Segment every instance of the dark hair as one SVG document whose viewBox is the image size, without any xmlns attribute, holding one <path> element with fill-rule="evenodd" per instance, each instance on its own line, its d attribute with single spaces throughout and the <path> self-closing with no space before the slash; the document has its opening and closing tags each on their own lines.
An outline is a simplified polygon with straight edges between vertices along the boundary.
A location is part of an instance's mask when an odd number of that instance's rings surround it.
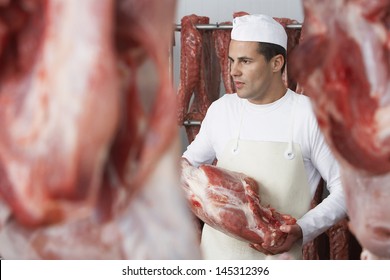
<svg viewBox="0 0 390 280">
<path fill-rule="evenodd" d="M 284 59 L 284 63 L 281 69 L 281 74 L 284 71 L 287 60 L 286 59 L 286 50 L 281 46 L 276 44 L 270 43 L 259 42 L 259 45 L 258 52 L 264 56 L 267 62 L 268 62 L 275 56 L 280 54 L 282 55 Z"/>
</svg>

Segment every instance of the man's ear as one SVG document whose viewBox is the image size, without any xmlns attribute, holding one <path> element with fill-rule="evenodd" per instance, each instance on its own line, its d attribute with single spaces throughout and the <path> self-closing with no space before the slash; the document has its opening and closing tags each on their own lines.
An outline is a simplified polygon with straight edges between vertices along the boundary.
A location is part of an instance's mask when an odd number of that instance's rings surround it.
<svg viewBox="0 0 390 280">
<path fill-rule="evenodd" d="M 283 55 L 279 54 L 275 56 L 274 56 L 271 61 L 274 73 L 275 72 L 276 72 L 280 71 L 284 64 L 284 59 Z"/>
</svg>

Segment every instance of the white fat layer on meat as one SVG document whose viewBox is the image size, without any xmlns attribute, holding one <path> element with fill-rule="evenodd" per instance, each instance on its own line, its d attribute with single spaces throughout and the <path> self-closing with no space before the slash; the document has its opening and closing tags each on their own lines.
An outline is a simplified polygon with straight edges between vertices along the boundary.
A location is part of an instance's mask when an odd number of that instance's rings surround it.
<svg viewBox="0 0 390 280">
<path fill-rule="evenodd" d="M 390 188 L 387 187 L 390 179 L 390 174 L 388 173 L 381 175 L 375 176 L 371 174 L 366 174 L 356 169 L 346 167 L 342 169 L 342 175 L 344 187 L 346 194 L 346 200 L 349 212 L 349 228 L 353 234 L 357 237 L 361 246 L 371 254 L 377 257 L 385 257 L 389 258 L 390 254 L 390 240 L 388 234 L 390 231 L 389 220 L 390 222 Z"/>
<path fill-rule="evenodd" d="M 126 211 L 118 221 L 118 225 L 122 235 L 121 237 L 123 248 L 127 248 L 126 253 L 126 258 L 139 259 L 200 259 L 200 250 L 198 247 L 196 233 L 184 195 L 179 182 L 179 175 L 176 168 L 177 164 L 179 146 L 178 139 L 174 144 L 159 161 L 153 173 L 136 197 L 134 197 Z"/>
<path fill-rule="evenodd" d="M 383 61 L 385 48 L 388 36 L 387 32 L 382 24 L 375 24 L 372 22 L 368 22 L 363 15 L 365 12 L 363 5 L 349 4 L 351 6 L 347 9 L 348 13 L 343 18 L 345 21 L 345 30 L 347 30 L 350 36 L 357 42 L 360 47 L 365 66 L 364 70 L 370 84 L 370 93 L 372 97 L 376 97 L 382 106 L 388 104 L 390 102 L 388 93 L 386 96 L 386 88 L 389 88 L 388 73 L 388 63 Z"/>
<path fill-rule="evenodd" d="M 80 220 L 73 223 L 59 224 L 47 227 L 41 227 L 34 231 L 30 231 L 13 222 L 7 224 L 6 228 L 0 232 L 1 254 L 5 259 L 49 259 L 53 258 L 66 259 L 116 259 L 121 258 L 121 253 L 117 245 L 119 236 L 115 227 L 111 224 L 98 225 L 87 220 Z"/>
<path fill-rule="evenodd" d="M 387 146 L 383 144 L 383 141 L 390 141 L 390 125 L 389 127 L 390 119 L 390 106 L 385 106 L 387 107 L 382 107 L 378 108 L 375 112 L 375 119 L 377 127 L 377 135 L 378 141 L 377 146 L 382 148 L 382 149 Z"/>
<path fill-rule="evenodd" d="M 201 170 L 195 167 L 186 164 L 186 166 L 182 166 L 182 184 L 186 189 L 187 200 L 194 200 L 198 202 L 203 210 L 207 215 L 214 216 L 219 218 L 212 204 L 208 201 L 206 188 L 209 184 L 209 180 L 205 173 Z"/>
<path fill-rule="evenodd" d="M 74 129 L 73 123 L 78 122 L 80 115 L 83 111 L 85 102 L 80 102 L 81 99 L 90 94 L 91 88 L 91 70 L 99 66 L 96 62 L 101 60 L 101 42 L 103 42 L 101 29 L 95 27 L 101 25 L 102 21 L 90 12 L 80 15 L 80 11 L 88 11 L 93 10 L 94 1 L 90 0 L 80 2 L 75 0 L 67 1 L 74 3 L 65 5 L 61 0 L 50 1 L 48 14 L 53 16 L 49 17 L 50 24 L 46 27 L 44 42 L 40 55 L 40 61 L 34 69 L 32 83 L 23 106 L 22 114 L 13 127 L 12 133 L 22 142 L 28 139 L 32 141 L 37 140 L 33 152 L 38 154 L 45 153 L 53 132 L 60 128 L 68 133 L 59 133 L 62 137 L 55 140 L 63 142 L 62 151 L 64 155 L 71 153 L 77 141 L 77 133 Z M 50 110 L 36 110 L 37 106 L 49 109 Z M 40 139 L 33 139 L 39 133 Z M 62 116 L 65 111 L 68 117 Z M 24 120 L 32 120 L 27 122 Z"/>
<path fill-rule="evenodd" d="M 262 238 L 264 238 L 265 234 L 261 227 L 259 227 L 254 218 L 255 217 L 252 210 L 249 208 L 249 204 L 247 202 L 246 204 L 242 204 L 243 207 L 241 208 L 244 212 L 247 219 L 248 226 L 249 227 L 247 228 L 256 233 Z M 245 192 L 248 197 L 251 194 L 249 193 L 248 192 L 248 188 L 250 188 L 245 181 L 246 180 L 241 180 L 244 187 Z M 263 217 L 262 218 L 266 223 L 270 222 Z"/>
<path fill-rule="evenodd" d="M 15 234 L 12 229 L 15 226 L 8 223 L 7 227 L 6 227 L 0 231 L 0 253 L 3 259 L 8 259 L 12 260 L 19 259 L 39 259 L 39 257 L 31 246 L 30 240 L 25 238 L 24 234 Z"/>
</svg>

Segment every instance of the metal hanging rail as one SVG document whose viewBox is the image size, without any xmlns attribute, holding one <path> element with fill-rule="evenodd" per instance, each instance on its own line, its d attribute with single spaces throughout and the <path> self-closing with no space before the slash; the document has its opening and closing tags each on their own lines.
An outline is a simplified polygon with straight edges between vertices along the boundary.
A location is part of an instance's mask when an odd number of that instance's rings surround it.
<svg viewBox="0 0 390 280">
<path fill-rule="evenodd" d="M 184 126 L 192 126 L 201 125 L 201 121 L 195 120 L 185 120 L 183 123 Z"/>
<path fill-rule="evenodd" d="M 194 26 L 198 29 L 206 29 L 210 30 L 219 29 L 230 29 L 232 28 L 232 24 L 222 24 L 216 23 L 214 24 L 197 24 Z M 287 28 L 296 29 L 300 29 L 302 28 L 302 24 L 290 24 L 285 27 Z M 181 31 L 181 24 L 175 24 L 175 31 Z"/>
</svg>

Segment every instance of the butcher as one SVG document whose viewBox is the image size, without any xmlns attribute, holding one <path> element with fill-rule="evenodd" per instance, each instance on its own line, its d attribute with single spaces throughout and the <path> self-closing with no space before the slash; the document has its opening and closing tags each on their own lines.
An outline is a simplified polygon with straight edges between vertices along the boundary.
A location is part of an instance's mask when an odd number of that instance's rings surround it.
<svg viewBox="0 0 390 280">
<path fill-rule="evenodd" d="M 235 83 L 236 93 L 224 95 L 210 106 L 204 119 L 199 133 L 183 154 L 183 161 L 188 161 L 192 166 L 197 167 L 203 164 L 211 164 L 216 160 L 217 166 L 235 172 L 240 172 L 255 179 L 259 186 L 258 191 L 262 203 L 269 205 L 281 213 L 289 214 L 297 220 L 295 224 L 284 224 L 279 227 L 287 236 L 282 244 L 276 244 L 271 242 L 253 243 L 241 240 L 216 229 L 206 223 L 202 229 L 200 245 L 204 259 L 278 259 L 283 252 L 293 259 L 302 259 L 302 246 L 322 233 L 347 215 L 344 195 L 340 179 L 339 166 L 326 143 L 320 130 L 310 102 L 309 97 L 298 94 L 287 88 L 281 78 L 286 66 L 287 36 L 284 28 L 270 16 L 258 14 L 238 17 L 234 18 L 229 48 L 230 74 Z M 325 180 L 329 195 L 314 208 L 310 209 L 310 204 L 321 178 Z"/>
</svg>

